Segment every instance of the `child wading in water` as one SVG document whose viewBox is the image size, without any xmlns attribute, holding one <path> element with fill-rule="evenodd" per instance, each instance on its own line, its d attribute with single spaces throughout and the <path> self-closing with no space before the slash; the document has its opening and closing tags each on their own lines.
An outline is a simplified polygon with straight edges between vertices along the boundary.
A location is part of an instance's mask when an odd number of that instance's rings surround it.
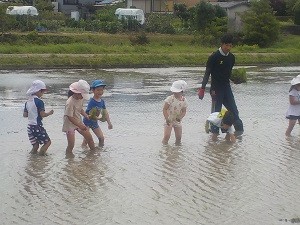
<svg viewBox="0 0 300 225">
<path fill-rule="evenodd" d="M 163 114 L 165 119 L 164 130 L 164 136 L 162 142 L 164 144 L 168 144 L 168 142 L 170 138 L 172 130 L 172 128 L 174 129 L 176 141 L 175 144 L 179 144 L 181 143 L 182 131 L 182 126 L 181 122 L 183 118 L 186 114 L 187 104 L 187 102 L 184 96 L 183 97 L 183 93 L 187 88 L 187 83 L 182 80 L 178 80 L 174 82 L 173 83 L 170 89 L 173 94 L 172 95 L 167 97 L 164 101 Z"/>
<path fill-rule="evenodd" d="M 99 141 L 99 145 L 100 147 L 104 146 L 104 136 L 102 131 L 99 126 L 98 121 L 98 120 L 103 121 L 107 121 L 108 127 L 108 129 L 112 129 L 113 127 L 107 110 L 106 109 L 105 101 L 101 98 L 104 92 L 104 91 L 106 84 L 101 80 L 94 80 L 91 85 L 91 89 L 94 95 L 90 99 L 85 112 L 89 115 L 89 119 L 85 118 L 83 120 L 84 124 L 88 127 L 91 128 L 94 133 L 97 137 Z M 82 145 L 84 147 L 86 146 L 87 142 L 84 138 Z"/>
<path fill-rule="evenodd" d="M 287 129 L 285 133 L 286 136 L 291 136 L 291 133 L 298 119 L 298 123 L 300 123 L 300 75 L 296 76 L 291 82 L 291 86 L 292 85 L 289 91 L 289 102 L 290 104 L 286 113 L 286 118 L 289 119 L 289 124 Z"/>
<path fill-rule="evenodd" d="M 28 117 L 28 121 L 29 121 L 27 129 L 29 139 L 33 147 L 32 146 L 31 154 L 38 154 L 39 144 L 43 145 L 40 150 L 39 155 L 45 155 L 47 150 L 51 144 L 51 141 L 46 131 L 43 126 L 42 120 L 43 118 L 53 114 L 54 111 L 45 112 L 44 102 L 40 99 L 47 90 L 46 86 L 44 82 L 39 80 L 34 80 L 30 88 L 28 89 L 27 94 L 29 97 L 28 101 L 25 104 L 23 115 L 23 117 Z"/>
<path fill-rule="evenodd" d="M 66 149 L 66 155 L 71 154 L 74 147 L 75 141 L 75 131 L 78 131 L 86 140 L 90 149 L 93 150 L 95 149 L 95 145 L 91 134 L 86 126 L 82 122 L 81 115 L 88 119 L 89 117 L 83 109 L 83 99 L 88 100 L 90 95 L 88 95 L 90 87 L 88 83 L 84 80 L 80 80 L 77 82 L 72 83 L 69 87 L 68 99 L 66 103 L 64 115 L 64 119 L 62 131 L 66 133 L 67 137 L 68 145 Z"/>
<path fill-rule="evenodd" d="M 232 126 L 235 120 L 233 113 L 229 111 L 222 109 L 221 112 L 217 112 L 211 113 L 207 119 L 207 121 L 211 123 L 211 127 L 209 131 L 209 129 L 210 128 L 206 127 L 206 132 L 209 133 L 210 130 L 212 132 L 212 140 L 215 141 L 217 140 L 217 136 L 219 135 L 219 128 L 221 128 L 222 133 L 226 133 L 225 139 L 231 142 L 236 142 L 235 131 L 234 127 Z"/>
</svg>

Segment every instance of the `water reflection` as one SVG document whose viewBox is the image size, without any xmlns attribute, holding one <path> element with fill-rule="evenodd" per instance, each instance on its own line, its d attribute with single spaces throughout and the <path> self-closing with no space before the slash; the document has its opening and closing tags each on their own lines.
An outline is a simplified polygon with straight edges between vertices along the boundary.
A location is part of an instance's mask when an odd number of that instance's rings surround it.
<svg viewBox="0 0 300 225">
<path fill-rule="evenodd" d="M 82 195 L 81 191 L 84 190 L 94 192 L 92 191 L 97 191 L 98 187 L 105 185 L 105 183 L 103 180 L 105 177 L 105 173 L 106 165 L 102 160 L 100 151 L 98 150 L 92 151 L 88 150 L 82 153 L 79 160 L 74 158 L 74 157 L 66 159 L 66 164 L 62 171 L 66 174 L 62 178 L 61 184 L 63 185 L 68 184 L 63 188 L 71 195 L 76 198 L 76 193 Z"/>
<path fill-rule="evenodd" d="M 287 68 L 247 67 L 249 83 L 232 86 L 239 110 L 245 126 L 245 134 L 234 144 L 229 143 L 221 137 L 219 141 L 213 143 L 204 130 L 204 123 L 210 112 L 210 99 L 208 94 L 201 102 L 196 96 L 195 89 L 199 81 L 199 73 L 204 73 L 204 68 L 153 68 L 131 69 L 83 70 L 0 71 L 0 97 L 1 101 L 0 114 L 0 178 L 2 182 L 0 197 L 5 208 L 0 214 L 3 224 L 165 224 L 211 224 L 250 225 L 254 224 L 275 225 L 291 222 L 293 218 L 299 218 L 300 192 L 299 188 L 300 182 L 299 126 L 295 127 L 294 137 L 286 139 L 284 133 L 287 123 L 284 115 L 288 105 L 287 98 L 291 78 L 300 73 L 300 67 Z M 115 127 L 111 132 L 101 124 L 107 140 L 105 148 L 93 152 L 80 148 L 81 137 L 77 136 L 74 157 L 65 158 L 66 139 L 61 131 L 62 119 L 68 86 L 79 79 L 85 79 L 89 82 L 96 78 L 104 79 L 108 85 L 104 97 Z M 27 137 L 26 128 L 27 121 L 21 119 L 26 90 L 34 79 L 43 79 L 49 87 L 49 92 L 43 96 L 47 108 L 53 107 L 55 111 L 53 117 L 45 119 L 45 126 L 53 143 L 46 158 L 29 155 L 31 147 Z M 185 79 L 190 87 L 185 94 L 188 101 L 188 111 L 183 127 L 182 145 L 178 146 L 172 145 L 162 146 L 160 142 L 163 134 L 162 102 L 169 93 L 169 85 L 176 79 Z"/>
<path fill-rule="evenodd" d="M 45 190 L 44 191 L 48 189 L 47 179 L 49 175 L 49 169 L 50 171 L 49 165 L 51 165 L 51 160 L 52 162 L 51 156 L 47 157 L 38 157 L 40 156 L 34 154 L 30 154 L 28 157 L 27 162 L 25 169 L 26 176 L 25 174 L 25 176 L 24 189 L 30 195 L 39 195 L 40 192 L 41 194 L 41 190 Z"/>
</svg>

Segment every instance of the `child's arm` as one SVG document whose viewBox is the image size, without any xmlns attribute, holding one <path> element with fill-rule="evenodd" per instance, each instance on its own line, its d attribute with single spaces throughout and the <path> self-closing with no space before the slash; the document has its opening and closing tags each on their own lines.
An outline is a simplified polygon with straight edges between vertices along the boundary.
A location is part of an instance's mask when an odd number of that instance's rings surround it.
<svg viewBox="0 0 300 225">
<path fill-rule="evenodd" d="M 169 118 L 168 110 L 169 108 L 169 104 L 167 103 L 165 103 L 163 109 L 163 113 L 165 120 L 168 125 L 170 124 L 170 122 L 168 118 Z"/>
<path fill-rule="evenodd" d="M 113 126 L 110 120 L 109 114 L 107 110 L 106 109 L 105 115 L 108 126 L 108 129 L 113 129 Z"/>
<path fill-rule="evenodd" d="M 187 108 L 185 106 L 184 108 L 182 108 L 181 113 L 176 119 L 179 123 L 186 114 L 186 112 Z"/>
<path fill-rule="evenodd" d="M 289 101 L 291 105 L 296 105 L 300 104 L 300 100 L 299 102 L 298 97 L 290 95 L 289 96 Z"/>
<path fill-rule="evenodd" d="M 90 119 L 88 114 L 82 109 L 81 110 L 80 114 L 84 117 L 89 120 Z"/>
<path fill-rule="evenodd" d="M 234 134 L 228 133 L 227 133 L 225 137 L 225 139 L 233 143 L 237 142 L 236 141 L 236 138 Z"/>
<path fill-rule="evenodd" d="M 42 117 L 45 118 L 43 117 L 48 117 L 48 116 L 53 114 L 54 112 L 55 111 L 51 110 L 50 111 L 46 113 L 45 111 L 40 111 L 41 118 Z"/>
<path fill-rule="evenodd" d="M 230 141 L 233 143 L 237 142 L 236 141 L 236 136 L 233 134 L 229 134 L 230 138 Z"/>
<path fill-rule="evenodd" d="M 81 121 L 76 118 L 69 116 L 66 115 L 70 121 L 71 122 L 76 126 L 80 128 L 82 130 L 87 130 L 87 128 Z"/>
</svg>

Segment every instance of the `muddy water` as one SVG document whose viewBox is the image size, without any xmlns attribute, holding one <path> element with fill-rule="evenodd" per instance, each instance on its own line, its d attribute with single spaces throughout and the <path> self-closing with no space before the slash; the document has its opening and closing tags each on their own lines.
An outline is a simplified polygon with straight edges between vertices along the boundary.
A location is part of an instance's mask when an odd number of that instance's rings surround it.
<svg viewBox="0 0 300 225">
<path fill-rule="evenodd" d="M 286 139 L 284 133 L 288 123 L 284 117 L 288 104 L 288 92 L 291 78 L 300 73 L 300 67 L 278 67 L 266 68 L 250 67 L 248 71 L 249 83 L 240 85 L 234 85 L 233 89 L 238 107 L 245 126 L 245 134 L 234 145 L 224 141 L 221 134 L 220 141 L 212 142 L 204 130 L 205 120 L 210 111 L 210 99 L 208 93 L 201 102 L 194 93 L 199 78 L 205 68 L 173 68 L 139 69 L 14 71 L 0 71 L 0 172 L 1 224 L 89 224 L 131 224 L 142 225 L 146 224 L 183 225 L 204 224 L 253 225 L 260 224 L 269 225 L 298 223 L 300 215 L 300 129 L 298 125 L 293 132 L 293 137 Z M 77 135 L 73 158 L 65 158 L 66 138 L 61 131 L 63 111 L 69 84 L 80 79 L 92 80 L 98 78 L 105 79 L 108 84 L 104 97 L 114 126 L 113 130 L 108 130 L 106 123 L 100 123 L 106 138 L 105 148 L 92 152 L 80 148 L 82 137 Z M 26 91 L 33 79 L 42 79 L 49 87 L 49 93 L 43 96 L 47 110 L 54 109 L 55 113 L 44 120 L 44 124 L 53 143 L 46 158 L 28 154 L 31 147 L 27 138 L 26 128 L 27 120 L 21 116 Z M 163 132 L 162 101 L 170 94 L 169 87 L 175 79 L 185 79 L 190 87 L 186 94 L 189 105 L 187 114 L 183 122 L 183 138 L 181 146 L 175 146 L 173 135 L 168 146 L 162 146 L 161 141 Z"/>
</svg>

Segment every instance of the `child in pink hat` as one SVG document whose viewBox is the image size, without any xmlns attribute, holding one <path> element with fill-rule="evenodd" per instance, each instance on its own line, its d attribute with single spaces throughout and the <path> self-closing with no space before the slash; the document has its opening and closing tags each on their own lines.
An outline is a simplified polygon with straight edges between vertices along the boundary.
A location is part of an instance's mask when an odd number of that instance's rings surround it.
<svg viewBox="0 0 300 225">
<path fill-rule="evenodd" d="M 51 141 L 46 131 L 43 126 L 42 120 L 43 118 L 53 114 L 53 110 L 48 111 L 50 112 L 45 112 L 45 108 L 44 103 L 41 98 L 46 91 L 47 90 L 46 86 L 44 82 L 40 80 L 34 80 L 30 88 L 28 89 L 27 94 L 29 97 L 25 105 L 24 109 L 23 116 L 28 118 L 28 125 L 27 130 L 29 139 L 33 147 L 32 146 L 31 154 L 38 154 L 39 144 L 43 145 L 39 151 L 39 155 L 46 155 L 47 150 L 51 144 Z"/>
<path fill-rule="evenodd" d="M 64 119 L 62 131 L 66 133 L 67 137 L 68 145 L 66 149 L 66 154 L 71 156 L 75 143 L 75 131 L 78 131 L 84 138 L 86 140 L 88 145 L 91 150 L 95 150 L 95 145 L 91 134 L 88 129 L 83 123 L 81 117 L 82 116 L 88 119 L 90 118 L 85 112 L 83 108 L 83 100 L 89 100 L 89 91 L 90 87 L 88 83 L 84 80 L 80 80 L 77 82 L 72 83 L 69 87 L 68 99 L 66 103 L 64 115 Z"/>
</svg>

